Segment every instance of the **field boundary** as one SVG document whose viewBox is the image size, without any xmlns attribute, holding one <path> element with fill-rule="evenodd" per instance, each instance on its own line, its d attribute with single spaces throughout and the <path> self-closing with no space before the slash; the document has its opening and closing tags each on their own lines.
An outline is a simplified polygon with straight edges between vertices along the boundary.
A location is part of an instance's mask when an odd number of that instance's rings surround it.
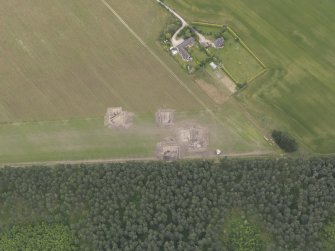
<svg viewBox="0 0 335 251">
<path fill-rule="evenodd" d="M 230 26 L 227 26 L 227 29 L 234 37 L 239 39 L 239 41 L 244 48 L 261 64 L 263 68 L 266 68 L 266 66 L 255 54 L 244 42 L 236 33 Z"/>
<path fill-rule="evenodd" d="M 156 157 L 152 157 L 134 158 L 131 157 L 129 158 L 101 159 L 73 160 L 46 161 L 27 162 L 5 163 L 0 163 L 0 168 L 13 167 L 29 167 L 38 165 L 43 166 L 47 166 L 56 167 L 60 165 L 64 165 L 97 164 L 119 163 L 132 162 L 157 162 L 160 160 Z M 255 152 L 235 153 L 231 153 L 225 154 L 219 157 L 215 156 L 216 155 L 206 157 L 205 160 L 215 160 L 227 158 L 251 158 L 249 157 L 256 158 L 254 157 L 261 158 L 265 158 L 272 157 L 276 156 L 275 152 L 271 151 L 253 151 Z M 201 156 L 187 156 L 180 161 L 201 160 L 205 159 Z"/>
<path fill-rule="evenodd" d="M 256 55 L 246 44 L 229 25 L 226 25 L 228 32 L 232 35 L 235 40 L 238 39 L 238 41 L 247 52 L 261 65 L 263 69 L 248 80 L 247 80 L 246 84 L 251 83 L 262 75 L 267 71 L 267 67 L 264 62 L 261 61 Z M 224 24 L 211 23 L 200 21 L 194 21 L 190 23 L 193 25 L 197 25 L 211 27 L 215 27 L 219 28 L 224 26 Z M 232 75 L 227 68 L 222 65 L 221 66 L 222 70 L 233 80 L 236 85 L 240 84 Z"/>
</svg>

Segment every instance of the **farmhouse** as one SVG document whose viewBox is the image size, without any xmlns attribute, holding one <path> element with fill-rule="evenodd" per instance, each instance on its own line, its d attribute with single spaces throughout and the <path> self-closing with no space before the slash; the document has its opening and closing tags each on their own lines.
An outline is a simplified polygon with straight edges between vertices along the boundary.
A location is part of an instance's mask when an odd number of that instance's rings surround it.
<svg viewBox="0 0 335 251">
<path fill-rule="evenodd" d="M 193 46 L 195 43 L 195 39 L 192 37 L 189 38 L 185 40 L 176 47 L 176 48 L 183 59 L 183 60 L 187 61 L 191 61 L 192 59 L 191 55 L 188 53 L 186 49 Z"/>
<path fill-rule="evenodd" d="M 224 38 L 222 37 L 218 38 L 217 39 L 213 41 L 214 48 L 223 48 L 224 46 Z"/>
</svg>

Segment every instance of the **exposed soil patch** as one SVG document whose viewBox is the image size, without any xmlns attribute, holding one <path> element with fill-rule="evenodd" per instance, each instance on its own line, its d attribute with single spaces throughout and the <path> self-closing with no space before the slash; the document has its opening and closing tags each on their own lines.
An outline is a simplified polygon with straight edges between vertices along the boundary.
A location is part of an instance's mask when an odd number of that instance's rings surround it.
<svg viewBox="0 0 335 251">
<path fill-rule="evenodd" d="M 110 107 L 112 108 L 108 108 L 104 118 L 104 125 L 110 128 L 128 128 L 132 125 L 133 121 L 133 118 L 134 114 L 130 112 L 124 111 L 123 112 L 122 107 Z"/>
<path fill-rule="evenodd" d="M 213 85 L 206 82 L 203 80 L 200 79 L 196 80 L 196 82 L 203 91 L 216 103 L 221 105 L 222 104 L 228 99 L 228 96 L 221 92 L 218 88 Z"/>
<path fill-rule="evenodd" d="M 181 158 L 181 149 L 180 145 L 176 142 L 174 138 L 167 138 L 157 144 L 156 149 L 156 154 L 159 159 L 167 161 L 173 161 L 177 160 Z"/>
<path fill-rule="evenodd" d="M 186 152 L 191 153 L 202 152 L 206 151 L 209 145 L 209 133 L 207 129 L 206 128 L 194 125 L 189 125 L 178 129 L 177 134 L 177 140 Z"/>
<path fill-rule="evenodd" d="M 174 124 L 174 120 L 175 110 L 169 109 L 161 109 L 156 112 L 155 117 L 157 125 L 161 127 L 173 126 Z"/>
<path fill-rule="evenodd" d="M 218 68 L 219 69 L 216 69 L 214 73 L 216 77 L 229 91 L 232 94 L 236 92 L 236 86 L 234 82 L 227 76 L 225 72 Z"/>
<path fill-rule="evenodd" d="M 220 79 L 221 81 L 224 85 L 232 94 L 236 92 L 236 87 L 235 83 L 226 75 L 224 73 L 221 79 Z"/>
</svg>

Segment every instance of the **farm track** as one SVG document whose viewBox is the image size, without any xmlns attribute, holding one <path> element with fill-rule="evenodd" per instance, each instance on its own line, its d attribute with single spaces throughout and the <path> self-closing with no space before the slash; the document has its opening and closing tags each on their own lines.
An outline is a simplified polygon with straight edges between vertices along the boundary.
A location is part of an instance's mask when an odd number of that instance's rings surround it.
<svg viewBox="0 0 335 251">
<path fill-rule="evenodd" d="M 4 163 L 0 164 L 0 168 L 9 167 L 19 167 L 40 166 L 46 166 L 69 165 L 92 164 L 103 164 L 114 163 L 137 162 L 141 162 L 160 161 L 154 157 L 144 157 L 142 158 L 131 158 L 103 159 L 85 160 L 51 161 L 22 162 L 14 163 Z M 275 154 L 271 151 L 253 151 L 255 152 L 239 153 L 233 153 L 227 154 L 220 156 L 220 158 L 229 157 L 246 157 L 244 158 L 251 157 L 269 157 Z M 187 157 L 181 160 L 197 160 L 204 159 L 203 156 L 193 157 Z M 205 158 L 211 160 L 220 159 L 214 155 L 212 155 Z"/>
<path fill-rule="evenodd" d="M 169 11 L 174 15 L 181 21 L 182 25 L 174 34 L 171 39 L 171 44 L 172 42 L 173 47 L 175 47 L 182 42 L 183 42 L 183 38 L 177 39 L 177 36 L 181 30 L 185 28 L 188 24 L 182 17 L 173 10 L 170 8 L 164 3 L 159 0 L 157 0 L 158 3 L 162 5 Z"/>
<path fill-rule="evenodd" d="M 180 31 L 189 25 L 182 17 L 171 8 L 161 1 L 159 0 L 155 0 L 162 5 L 175 16 L 181 21 L 182 25 L 175 33 L 172 37 L 171 40 L 173 47 L 175 47 L 183 41 L 183 38 L 177 39 L 177 37 Z M 198 36 L 200 44 L 207 44 L 212 45 L 212 41 L 209 40 L 204 37 L 206 36 L 204 36 L 196 30 L 193 29 L 197 36 Z"/>
</svg>

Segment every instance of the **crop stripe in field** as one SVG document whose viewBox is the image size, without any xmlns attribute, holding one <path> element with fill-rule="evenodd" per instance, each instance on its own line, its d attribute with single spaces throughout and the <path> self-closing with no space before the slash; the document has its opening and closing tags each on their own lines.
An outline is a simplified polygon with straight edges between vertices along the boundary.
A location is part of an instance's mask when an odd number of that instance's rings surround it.
<svg viewBox="0 0 335 251">
<path fill-rule="evenodd" d="M 182 87 L 198 101 L 213 118 L 223 126 L 224 126 L 224 124 L 212 111 L 185 83 L 170 69 L 168 65 L 161 60 L 157 55 L 137 34 L 122 18 L 111 6 L 110 4 L 105 1 L 107 0 L 101 0 L 104 5 L 110 10 L 125 27 L 139 42 L 143 45 L 158 62 L 173 76 Z"/>
</svg>

